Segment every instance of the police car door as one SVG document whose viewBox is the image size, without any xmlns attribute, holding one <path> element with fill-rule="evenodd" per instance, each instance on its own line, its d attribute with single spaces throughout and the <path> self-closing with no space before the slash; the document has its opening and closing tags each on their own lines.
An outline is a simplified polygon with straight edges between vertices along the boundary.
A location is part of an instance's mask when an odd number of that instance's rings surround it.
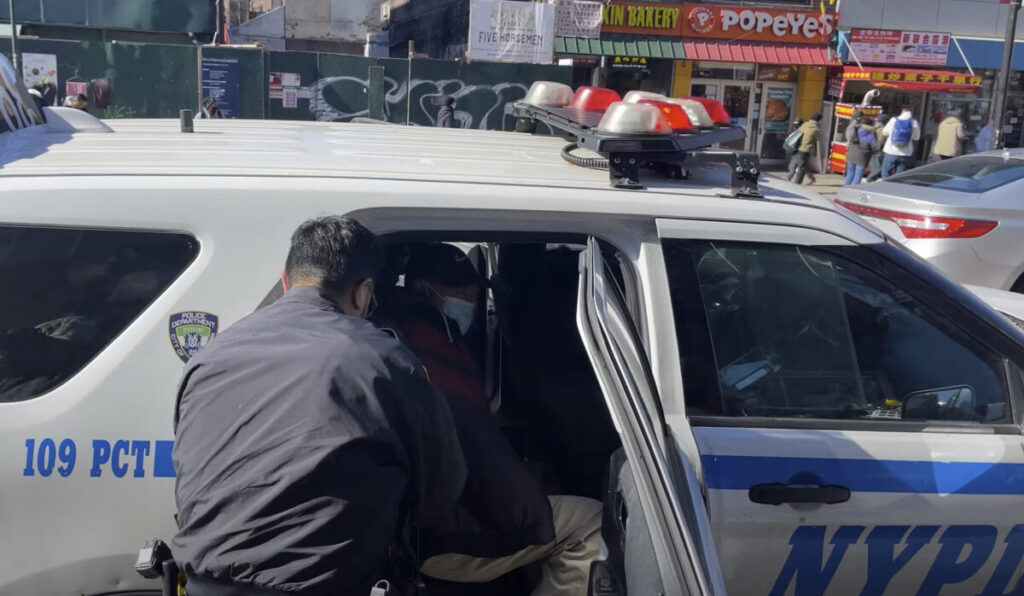
<svg viewBox="0 0 1024 596">
<path fill-rule="evenodd" d="M 710 534 L 710 528 L 694 470 L 689 463 L 678 458 L 667 458 L 659 447 L 664 430 L 660 414 L 649 406 L 657 402 L 657 395 L 644 354 L 621 292 L 614 278 L 608 274 L 597 242 L 590 237 L 587 249 L 581 254 L 577 324 L 604 395 L 634 478 L 643 516 L 647 521 L 654 557 L 661 576 L 662 593 L 686 595 L 724 594 L 724 584 Z M 604 534 L 607 540 L 609 533 L 606 526 Z"/>
<path fill-rule="evenodd" d="M 869 236 L 835 213 L 814 214 L 831 220 L 808 228 L 718 222 L 658 221 L 682 364 L 687 414 L 697 440 L 712 526 L 730 594 L 1020 594 L 1020 565 L 1024 552 L 1024 456 L 1019 427 L 1020 343 L 1000 323 L 964 306 L 960 288 L 905 254 Z M 838 230 L 843 238 L 818 229 Z"/>
</svg>

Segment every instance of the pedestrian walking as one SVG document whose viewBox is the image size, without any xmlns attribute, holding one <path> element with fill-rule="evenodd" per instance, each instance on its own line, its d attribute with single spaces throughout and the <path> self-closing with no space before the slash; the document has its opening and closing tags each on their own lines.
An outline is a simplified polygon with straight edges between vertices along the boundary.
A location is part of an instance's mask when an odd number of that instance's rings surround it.
<svg viewBox="0 0 1024 596">
<path fill-rule="evenodd" d="M 887 138 L 884 134 L 885 127 L 891 118 L 885 114 L 881 114 L 874 119 L 874 131 L 878 143 L 879 149 L 872 154 L 868 167 L 869 172 L 865 180 L 868 183 L 872 182 L 881 178 L 883 173 L 882 171 L 883 153 L 881 149 L 884 145 Z"/>
<path fill-rule="evenodd" d="M 794 173 L 790 180 L 798 184 L 802 184 L 806 175 L 810 184 L 816 184 L 816 179 L 812 173 L 808 171 L 811 157 L 816 155 L 820 132 L 819 123 L 822 117 L 821 113 L 815 113 L 798 128 L 802 134 L 799 148 L 795 154 L 796 166 Z"/>
<path fill-rule="evenodd" d="M 889 120 L 884 129 L 884 135 L 887 137 L 883 148 L 882 177 L 886 178 L 894 173 L 901 173 L 909 167 L 914 155 L 914 143 L 920 139 L 921 131 L 918 121 L 914 118 L 910 106 L 902 106 L 900 115 Z"/>
<path fill-rule="evenodd" d="M 982 127 L 976 136 L 974 142 L 974 148 L 975 152 L 980 152 L 992 150 L 992 142 L 994 134 L 994 119 L 989 119 L 984 127 Z"/>
<path fill-rule="evenodd" d="M 787 137 L 787 141 L 784 144 L 784 149 L 789 159 L 787 169 L 788 179 L 792 180 L 797 166 L 797 150 L 799 146 L 799 136 L 797 136 L 796 144 L 792 146 L 789 140 L 794 133 L 798 132 L 804 121 L 798 117 L 793 122 Z"/>
<path fill-rule="evenodd" d="M 285 268 L 288 291 L 276 302 L 234 323 L 189 360 L 178 390 L 173 455 L 179 528 L 171 550 L 187 576 L 189 596 L 264 596 L 272 594 L 367 595 L 380 580 L 419 582 L 412 528 L 450 516 L 465 485 L 466 465 L 447 402 L 428 380 L 418 359 L 392 336 L 365 319 L 374 304 L 374 282 L 385 258 L 371 231 L 348 217 L 324 217 L 304 222 L 293 234 Z"/>
<path fill-rule="evenodd" d="M 436 127 L 455 127 L 454 109 L 455 101 L 454 97 L 450 96 L 446 96 L 443 104 L 439 110 L 436 122 Z"/>
<path fill-rule="evenodd" d="M 847 144 L 846 165 L 846 176 L 844 182 L 847 186 L 859 184 L 870 161 L 880 150 L 881 145 L 875 131 L 874 122 L 870 119 L 862 119 L 857 126 L 847 136 L 851 139 Z"/>
<path fill-rule="evenodd" d="M 219 119 L 224 118 L 219 108 L 219 102 L 215 97 L 210 96 L 203 100 L 200 117 L 204 119 Z"/>
<path fill-rule="evenodd" d="M 932 151 L 933 160 L 943 160 L 962 155 L 964 144 L 967 138 L 962 121 L 956 113 L 949 113 L 939 124 L 936 139 Z"/>
</svg>

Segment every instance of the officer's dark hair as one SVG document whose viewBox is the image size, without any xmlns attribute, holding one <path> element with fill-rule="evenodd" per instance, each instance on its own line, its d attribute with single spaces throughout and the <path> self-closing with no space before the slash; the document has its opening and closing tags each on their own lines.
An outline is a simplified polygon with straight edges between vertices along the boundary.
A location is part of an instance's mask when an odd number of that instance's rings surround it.
<svg viewBox="0 0 1024 596">
<path fill-rule="evenodd" d="M 384 254 L 373 233 L 353 218 L 342 216 L 329 216 L 309 220 L 300 225 L 292 235 L 291 244 L 286 263 L 285 274 L 290 287 L 298 280 L 315 284 L 332 294 L 340 294 L 369 278 L 375 278 L 384 266 Z"/>
</svg>

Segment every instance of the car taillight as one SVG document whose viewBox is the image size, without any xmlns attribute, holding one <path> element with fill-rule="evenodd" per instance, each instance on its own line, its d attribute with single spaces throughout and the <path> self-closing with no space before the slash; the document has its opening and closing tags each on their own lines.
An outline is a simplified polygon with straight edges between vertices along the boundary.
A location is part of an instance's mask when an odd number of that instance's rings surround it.
<svg viewBox="0 0 1024 596">
<path fill-rule="evenodd" d="M 837 204 L 853 212 L 864 216 L 890 220 L 897 224 L 906 238 L 911 239 L 959 238 L 976 238 L 982 236 L 998 226 L 998 222 L 992 221 L 920 215 L 872 207 L 836 200 Z"/>
</svg>

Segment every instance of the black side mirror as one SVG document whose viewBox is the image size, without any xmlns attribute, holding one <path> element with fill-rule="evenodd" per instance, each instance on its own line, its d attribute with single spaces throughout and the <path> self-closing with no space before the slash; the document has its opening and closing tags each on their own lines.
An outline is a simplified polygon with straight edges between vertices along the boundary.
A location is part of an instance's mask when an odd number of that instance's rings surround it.
<svg viewBox="0 0 1024 596">
<path fill-rule="evenodd" d="M 924 390 L 911 393 L 904 398 L 901 411 L 903 419 L 914 420 L 958 420 L 969 421 L 975 419 L 975 412 L 976 402 L 972 386 L 962 385 L 942 388 Z"/>
</svg>

